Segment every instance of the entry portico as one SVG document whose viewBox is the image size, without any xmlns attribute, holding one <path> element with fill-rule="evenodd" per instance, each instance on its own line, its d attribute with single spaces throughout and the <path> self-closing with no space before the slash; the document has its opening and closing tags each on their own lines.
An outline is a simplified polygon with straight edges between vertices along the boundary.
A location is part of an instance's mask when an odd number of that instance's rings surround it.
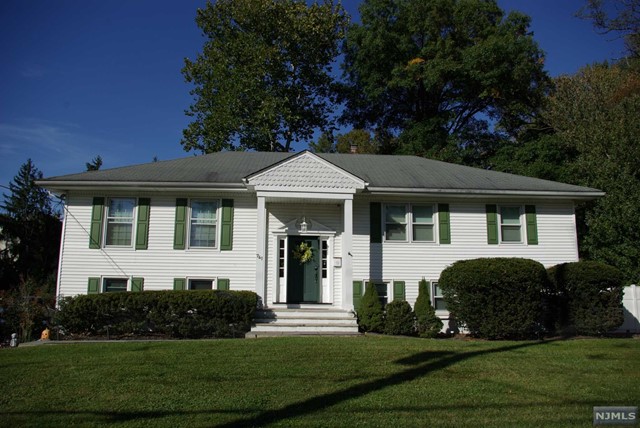
<svg viewBox="0 0 640 428">
<path fill-rule="evenodd" d="M 303 152 L 248 176 L 243 180 L 248 189 L 256 192 L 257 202 L 256 264 L 256 291 L 264 307 L 274 303 L 323 303 L 336 304 L 335 296 L 340 295 L 340 307 L 350 310 L 353 306 L 353 298 L 350 285 L 353 278 L 352 242 L 353 238 L 353 200 L 356 193 L 364 190 L 367 184 L 364 180 L 308 152 Z M 305 206 L 340 205 L 341 216 L 339 228 L 324 225 L 314 217 L 316 210 L 310 210 L 307 214 Z M 295 266 L 304 264 L 294 258 L 296 248 L 310 248 L 310 259 L 302 269 Z M 269 213 L 276 217 L 280 227 L 269 230 Z M 314 282 L 319 286 L 315 291 Z M 291 205 L 296 207 L 292 212 Z"/>
</svg>

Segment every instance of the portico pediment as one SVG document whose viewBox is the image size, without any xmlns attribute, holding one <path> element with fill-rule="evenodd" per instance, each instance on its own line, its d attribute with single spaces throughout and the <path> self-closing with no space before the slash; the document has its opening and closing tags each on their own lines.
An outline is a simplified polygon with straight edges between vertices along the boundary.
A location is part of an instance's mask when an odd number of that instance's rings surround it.
<svg viewBox="0 0 640 428">
<path fill-rule="evenodd" d="M 258 191 L 274 192 L 312 192 L 335 193 L 354 193 L 358 190 L 364 189 L 367 183 L 358 177 L 309 152 L 305 151 L 286 160 L 273 165 L 249 176 L 244 179 L 246 185 Z"/>
</svg>

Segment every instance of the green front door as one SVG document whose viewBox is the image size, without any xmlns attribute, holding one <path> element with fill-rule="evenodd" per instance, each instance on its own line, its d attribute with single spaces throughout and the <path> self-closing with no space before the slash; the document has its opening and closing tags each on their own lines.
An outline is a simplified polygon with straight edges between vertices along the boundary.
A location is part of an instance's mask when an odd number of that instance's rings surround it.
<svg viewBox="0 0 640 428">
<path fill-rule="evenodd" d="M 316 303 L 320 300 L 319 271 L 319 239 L 316 237 L 304 237 L 292 236 L 288 238 L 288 248 L 287 293 L 287 303 L 298 303 L 305 302 Z M 311 249 L 311 258 L 307 261 L 300 260 L 302 253 L 299 248 L 303 243 Z"/>
</svg>

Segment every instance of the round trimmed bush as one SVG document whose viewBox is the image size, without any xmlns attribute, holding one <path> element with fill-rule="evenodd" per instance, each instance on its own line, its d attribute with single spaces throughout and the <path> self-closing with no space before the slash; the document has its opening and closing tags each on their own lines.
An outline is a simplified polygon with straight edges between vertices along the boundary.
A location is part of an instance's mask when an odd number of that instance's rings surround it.
<svg viewBox="0 0 640 428">
<path fill-rule="evenodd" d="M 624 321 L 624 317 L 622 301 L 623 297 L 623 273 L 616 268 L 596 261 L 583 261 L 556 265 L 548 270 L 549 277 L 556 293 L 555 307 L 559 316 L 558 324 L 562 327 L 572 329 L 578 334 L 587 335 L 602 335 L 620 326 Z"/>
<path fill-rule="evenodd" d="M 385 308 L 386 312 L 384 327 L 384 333 L 391 335 L 414 335 L 415 316 L 410 304 L 407 302 L 398 300 L 387 304 Z"/>
<path fill-rule="evenodd" d="M 518 258 L 482 258 L 472 260 L 458 261 L 443 271 L 439 279 L 439 283 L 451 314 L 460 324 L 465 326 L 471 334 L 477 337 L 492 339 L 520 339 L 538 337 L 542 332 L 543 307 L 542 303 L 544 291 L 548 286 L 547 274 L 543 265 L 533 260 Z"/>
</svg>

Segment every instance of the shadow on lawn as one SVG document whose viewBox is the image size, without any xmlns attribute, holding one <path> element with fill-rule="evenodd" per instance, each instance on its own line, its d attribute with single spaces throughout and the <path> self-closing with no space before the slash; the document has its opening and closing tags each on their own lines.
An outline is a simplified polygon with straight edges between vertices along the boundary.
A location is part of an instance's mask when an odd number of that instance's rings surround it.
<svg viewBox="0 0 640 428">
<path fill-rule="evenodd" d="M 398 364 L 412 367 L 389 376 L 360 384 L 338 391 L 318 396 L 299 402 L 293 403 L 280 409 L 261 412 L 254 417 L 238 419 L 228 423 L 217 425 L 221 427 L 243 427 L 264 426 L 290 418 L 313 413 L 327 408 L 345 401 L 355 399 L 376 391 L 416 379 L 438 370 L 444 369 L 456 363 L 483 355 L 492 354 L 549 343 L 550 341 L 530 342 L 496 348 L 463 353 L 445 352 L 421 352 L 394 362 Z"/>
</svg>

